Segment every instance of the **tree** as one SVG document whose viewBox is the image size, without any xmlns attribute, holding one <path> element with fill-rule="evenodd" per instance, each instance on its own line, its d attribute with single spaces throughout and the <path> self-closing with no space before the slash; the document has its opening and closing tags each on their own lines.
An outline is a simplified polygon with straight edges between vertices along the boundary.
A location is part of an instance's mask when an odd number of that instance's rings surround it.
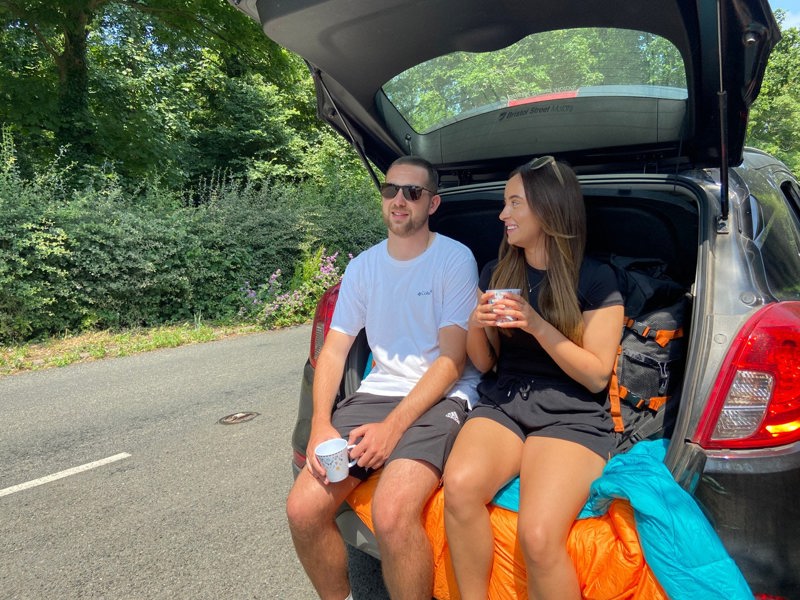
<svg viewBox="0 0 800 600">
<path fill-rule="evenodd" d="M 585 28 L 548 32 L 531 35 L 500 51 L 485 53 L 458 52 L 426 62 L 399 75 L 383 87 L 384 91 L 417 131 L 423 132 L 449 118 L 468 114 L 470 110 L 484 110 L 490 106 L 502 106 L 512 100 L 522 100 L 537 95 L 577 90 L 582 87 L 597 85 L 619 85 L 649 83 L 655 85 L 686 87 L 682 60 L 676 48 L 666 40 L 642 32 L 614 29 Z"/>
<path fill-rule="evenodd" d="M 44 164 L 53 158 L 53 135 L 56 125 L 56 109 L 57 79 L 51 75 L 52 59 L 40 48 L 31 32 L 18 25 L 6 24 L 0 31 L 0 123 L 8 133 L 14 136 L 16 143 L 20 170 L 29 173 L 28 163 L 32 161 Z"/>
<path fill-rule="evenodd" d="M 221 0 L 0 0 L 0 42 L 13 58 L 18 47 L 22 51 L 16 58 L 5 59 L 0 81 L 9 83 L 2 104 L 3 119 L 27 133 L 38 131 L 41 144 L 68 148 L 68 159 L 80 165 L 97 164 L 116 158 L 123 135 L 113 131 L 103 107 L 93 106 L 92 93 L 99 92 L 110 105 L 121 104 L 117 93 L 131 91 L 123 83 L 126 67 L 119 62 L 127 62 L 132 76 L 136 70 L 130 64 L 147 65 L 153 78 L 160 69 L 176 69 L 180 64 L 189 65 L 202 48 L 212 49 L 223 64 L 235 58 L 241 68 L 266 72 L 273 80 L 294 79 L 297 66 L 284 51 L 268 40 L 253 22 Z M 47 101 L 33 107 L 34 115 L 25 119 L 15 107 L 29 105 L 31 89 Z M 114 59 L 122 72 L 109 79 L 92 79 L 92 69 L 105 61 L 105 75 L 113 75 Z M 126 127 L 134 135 L 146 120 L 140 116 Z M 124 56 L 129 45 L 137 45 L 139 55 Z M 148 125 L 151 130 L 160 126 L 157 114 Z M 129 108 L 115 114 L 123 117 L 132 113 Z M 155 88 L 149 92 L 158 96 L 159 90 Z M 116 88 L 108 83 L 118 79 Z"/>
<path fill-rule="evenodd" d="M 782 29 L 782 38 L 770 56 L 758 99 L 751 108 L 748 126 L 747 143 L 772 154 L 784 161 L 793 172 L 800 172 L 800 99 L 797 92 L 797 82 L 800 78 L 800 31 L 796 28 Z M 779 23 L 783 24 L 784 12 L 780 10 L 775 12 Z"/>
</svg>

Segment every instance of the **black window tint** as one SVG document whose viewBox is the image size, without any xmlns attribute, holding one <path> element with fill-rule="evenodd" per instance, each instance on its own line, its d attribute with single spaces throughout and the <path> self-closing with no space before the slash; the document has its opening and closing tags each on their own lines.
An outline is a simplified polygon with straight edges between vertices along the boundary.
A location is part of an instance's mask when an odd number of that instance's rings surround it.
<svg viewBox="0 0 800 600">
<path fill-rule="evenodd" d="M 793 181 L 788 180 L 781 184 L 781 189 L 795 215 L 800 215 L 800 187 Z"/>
</svg>

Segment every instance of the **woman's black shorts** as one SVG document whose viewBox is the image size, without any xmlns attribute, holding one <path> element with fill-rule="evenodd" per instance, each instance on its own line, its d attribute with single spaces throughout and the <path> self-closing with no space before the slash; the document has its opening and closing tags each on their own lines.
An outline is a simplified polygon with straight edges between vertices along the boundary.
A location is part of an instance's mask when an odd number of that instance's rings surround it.
<svg viewBox="0 0 800 600">
<path fill-rule="evenodd" d="M 605 394 L 593 394 L 575 382 L 552 379 L 535 379 L 528 377 L 503 377 L 482 381 L 478 388 L 480 400 L 470 413 L 469 418 L 483 417 L 496 421 L 518 435 L 523 442 L 528 436 L 550 437 L 575 442 L 593 451 L 606 460 L 612 455 L 615 444 L 613 433 L 613 424 Z"/>
</svg>

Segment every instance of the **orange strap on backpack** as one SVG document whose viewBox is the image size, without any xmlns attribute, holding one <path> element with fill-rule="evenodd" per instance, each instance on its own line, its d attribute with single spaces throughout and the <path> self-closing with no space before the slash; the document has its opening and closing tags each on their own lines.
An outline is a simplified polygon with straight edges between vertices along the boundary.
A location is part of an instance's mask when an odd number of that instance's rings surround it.
<svg viewBox="0 0 800 600">
<path fill-rule="evenodd" d="M 634 318 L 625 318 L 624 327 L 633 331 L 641 337 L 654 339 L 661 347 L 665 347 L 670 341 L 683 337 L 684 333 L 682 326 L 674 330 L 654 330 L 642 323 L 638 323 Z"/>
<path fill-rule="evenodd" d="M 659 396 L 648 398 L 642 398 L 632 393 L 623 385 L 619 384 L 618 371 L 619 358 L 622 353 L 622 344 L 618 349 L 609 383 L 608 393 L 610 402 L 610 412 L 614 426 L 614 430 L 619 433 L 624 432 L 624 423 L 621 410 L 621 401 L 626 401 L 637 409 L 648 408 L 655 412 L 668 401 L 669 396 Z M 674 330 L 653 330 L 649 327 L 637 322 L 631 318 L 625 318 L 624 327 L 630 329 L 642 337 L 651 338 L 663 348 L 671 341 L 683 337 L 684 332 L 682 327 Z"/>
<path fill-rule="evenodd" d="M 617 372 L 619 357 L 622 351 L 621 344 L 618 349 L 609 383 L 609 389 L 608 393 L 610 401 L 610 410 L 615 432 L 621 432 L 624 430 L 624 426 L 621 411 L 619 382 Z"/>
</svg>

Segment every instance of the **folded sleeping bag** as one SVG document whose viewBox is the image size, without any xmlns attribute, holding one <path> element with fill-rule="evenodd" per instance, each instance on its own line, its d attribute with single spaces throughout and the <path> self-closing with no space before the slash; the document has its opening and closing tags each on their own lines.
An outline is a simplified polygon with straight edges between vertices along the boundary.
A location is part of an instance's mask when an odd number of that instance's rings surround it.
<svg viewBox="0 0 800 600">
<path fill-rule="evenodd" d="M 667 442 L 639 442 L 630 452 L 613 458 L 591 489 L 589 499 L 568 536 L 568 551 L 576 566 L 584 599 L 644 600 L 716 598 L 752 600 L 752 595 L 739 570 L 727 554 L 717 536 L 690 495 L 677 485 L 663 463 Z M 516 540 L 517 511 L 519 503 L 519 480 L 514 480 L 498 493 L 489 509 L 496 541 L 489 593 L 489 600 L 527 598 L 527 579 L 521 551 Z M 450 560 L 443 523 L 444 492 L 440 488 L 428 503 L 423 515 L 425 528 L 432 545 L 435 571 L 434 596 L 439 600 L 457 600 L 459 596 Z M 347 502 L 371 530 L 371 498 L 380 476 L 380 470 L 352 492 Z"/>
</svg>

